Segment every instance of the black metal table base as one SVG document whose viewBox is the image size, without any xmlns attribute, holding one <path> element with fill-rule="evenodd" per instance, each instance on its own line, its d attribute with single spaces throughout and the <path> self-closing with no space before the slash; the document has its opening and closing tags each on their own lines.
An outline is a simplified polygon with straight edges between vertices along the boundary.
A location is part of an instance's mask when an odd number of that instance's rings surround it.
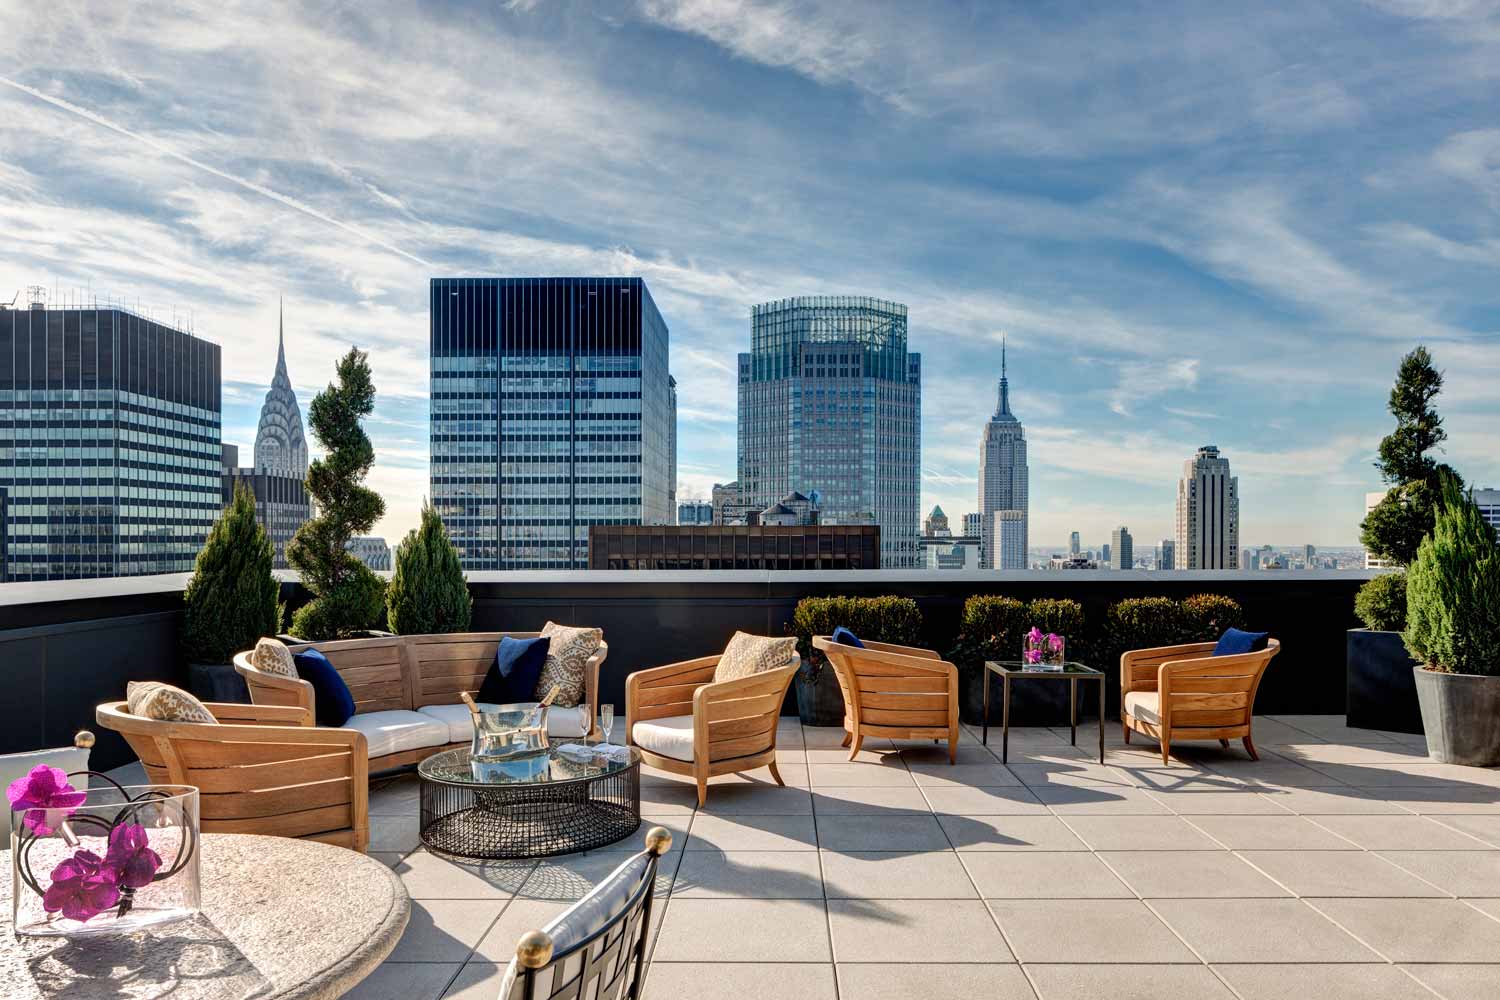
<svg viewBox="0 0 1500 1000">
<path fill-rule="evenodd" d="M 460 857 L 491 860 L 547 857 L 599 848 L 620 841 L 635 832 L 641 824 L 639 801 L 639 763 L 628 768 L 590 780 L 553 784 L 501 784 L 480 788 L 421 779 L 420 840 L 430 849 Z"/>
<path fill-rule="evenodd" d="M 1099 688 L 1098 733 L 1099 762 L 1103 764 L 1105 760 L 1104 727 L 1105 723 L 1105 700 L 1106 684 L 1101 673 L 1068 675 L 1046 671 L 1036 671 L 1022 674 L 1029 677 L 1068 680 L 1069 687 L 1070 744 L 1077 746 L 1078 694 L 1078 680 L 1088 683 L 1097 683 Z M 1003 683 L 1002 706 L 1002 763 L 1008 763 L 1008 741 L 1010 722 L 1011 683 L 1014 672 L 993 671 L 986 665 L 984 672 L 982 735 L 982 744 L 987 746 L 990 715 L 990 685 L 993 679 L 990 675 L 996 672 Z"/>
</svg>

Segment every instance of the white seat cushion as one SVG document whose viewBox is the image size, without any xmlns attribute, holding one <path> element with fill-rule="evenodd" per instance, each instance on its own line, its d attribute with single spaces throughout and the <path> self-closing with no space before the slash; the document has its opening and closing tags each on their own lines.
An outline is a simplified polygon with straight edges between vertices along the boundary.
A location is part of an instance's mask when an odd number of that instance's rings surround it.
<svg viewBox="0 0 1500 1000">
<path fill-rule="evenodd" d="M 1160 723 L 1159 700 L 1159 693 L 1155 691 L 1132 691 L 1125 693 L 1124 704 L 1127 712 L 1131 717 L 1144 722 L 1155 725 Z"/>
<path fill-rule="evenodd" d="M 693 761 L 693 715 L 682 715 L 638 722 L 634 725 L 631 736 L 635 744 L 644 749 L 662 756 L 688 762 Z"/>
<path fill-rule="evenodd" d="M 449 739 L 449 726 L 435 718 L 417 712 L 404 710 L 391 710 L 357 714 L 351 717 L 342 728 L 358 730 L 366 735 L 369 757 L 374 758 L 401 752 L 445 745 L 453 740 Z"/>
<path fill-rule="evenodd" d="M 418 709 L 418 713 L 443 723 L 448 729 L 448 742 L 469 742 L 474 734 L 470 710 L 463 704 L 429 705 Z M 587 735 L 586 722 L 588 714 L 588 706 L 565 707 L 553 705 L 549 710 L 547 730 L 550 737 L 579 738 Z"/>
</svg>

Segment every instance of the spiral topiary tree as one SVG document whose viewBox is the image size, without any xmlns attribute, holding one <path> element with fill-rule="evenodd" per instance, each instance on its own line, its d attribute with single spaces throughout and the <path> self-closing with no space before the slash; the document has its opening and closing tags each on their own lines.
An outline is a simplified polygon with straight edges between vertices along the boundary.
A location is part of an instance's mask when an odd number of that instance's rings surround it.
<svg viewBox="0 0 1500 1000">
<path fill-rule="evenodd" d="M 426 634 L 468 631 L 471 621 L 472 603 L 458 554 L 440 517 L 430 503 L 424 503 L 419 527 L 408 533 L 395 552 L 393 575 L 386 592 L 389 630 L 400 634 Z"/>
<path fill-rule="evenodd" d="M 244 484 L 237 484 L 232 499 L 210 531 L 196 562 L 194 572 L 184 591 L 184 621 L 180 644 L 188 662 L 216 664 L 229 662 L 235 652 L 253 647 L 260 637 L 279 633 L 284 609 L 279 600 L 280 585 L 273 574 L 274 550 L 271 540 L 256 519 L 254 495 Z"/>
<path fill-rule="evenodd" d="M 1408 649 L 1432 671 L 1500 676 L 1500 548 L 1494 530 L 1454 478 L 1445 476 L 1442 505 L 1431 535 L 1424 539 L 1407 573 L 1407 621 L 1404 636 Z"/>
<path fill-rule="evenodd" d="M 316 596 L 293 615 L 293 630 L 299 637 L 315 640 L 333 639 L 380 627 L 385 618 L 384 582 L 345 548 L 351 537 L 368 532 L 385 511 L 382 498 L 362 483 L 374 461 L 373 447 L 360 422 L 372 411 L 375 394 L 366 353 L 354 348 L 337 363 L 337 381 L 315 396 L 308 413 L 313 434 L 327 454 L 310 462 L 306 485 L 319 513 L 299 529 L 287 548 L 288 561 L 301 573 L 302 583 Z"/>
</svg>

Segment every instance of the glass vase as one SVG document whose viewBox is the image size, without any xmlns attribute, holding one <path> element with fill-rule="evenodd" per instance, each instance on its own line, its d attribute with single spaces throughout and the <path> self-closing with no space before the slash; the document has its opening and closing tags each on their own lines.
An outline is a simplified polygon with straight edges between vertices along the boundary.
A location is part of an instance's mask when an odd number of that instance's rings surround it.
<svg viewBox="0 0 1500 1000">
<path fill-rule="evenodd" d="M 1050 633 L 1045 635 L 1027 635 L 1023 637 L 1022 661 L 1026 670 L 1047 671 L 1062 671 L 1066 658 L 1066 640 L 1062 636 Z"/>
<path fill-rule="evenodd" d="M 161 785 L 121 786 L 98 772 L 87 772 L 88 790 L 74 790 L 84 776 L 51 769 L 58 777 L 40 804 L 12 807 L 12 922 L 17 935 L 80 937 L 123 933 L 192 917 L 200 911 L 199 791 L 191 786 Z"/>
</svg>

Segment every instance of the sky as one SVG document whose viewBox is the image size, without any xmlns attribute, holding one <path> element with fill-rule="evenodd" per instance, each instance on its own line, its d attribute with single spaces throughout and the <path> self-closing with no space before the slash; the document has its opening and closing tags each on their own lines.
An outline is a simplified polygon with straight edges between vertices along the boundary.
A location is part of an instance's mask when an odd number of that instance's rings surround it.
<svg viewBox="0 0 1500 1000">
<path fill-rule="evenodd" d="M 156 318 L 181 321 L 223 346 L 224 439 L 248 452 L 274 365 L 278 300 L 284 297 L 290 373 L 304 410 L 351 343 L 369 351 L 379 395 L 369 426 L 388 515 L 375 529 L 394 542 L 415 524 L 427 484 L 427 280 L 434 275 L 641 275 L 670 326 L 672 369 L 679 383 L 680 497 L 735 478 L 735 353 L 748 349 L 752 304 L 798 294 L 865 294 L 908 304 L 910 348 L 923 354 L 922 513 L 939 503 L 952 518 L 974 509 L 980 432 L 994 405 L 1002 336 L 1008 341 L 1012 405 L 1029 436 L 1033 544 L 1062 546 L 1073 529 L 1092 547 L 1123 523 L 1143 546 L 1170 535 L 1181 463 L 1201 444 L 1218 444 L 1240 480 L 1242 544 L 1355 544 L 1378 439 L 1391 428 L 1385 400 L 1401 354 L 1424 342 L 1445 372 L 1446 459 L 1476 485 L 1500 484 L 1500 5 L 1484 0 L 1382 0 L 1340 3 L 956 3 L 675 0 L 455 2 L 0 2 L 0 301 L 29 285 L 122 301 Z"/>
</svg>

